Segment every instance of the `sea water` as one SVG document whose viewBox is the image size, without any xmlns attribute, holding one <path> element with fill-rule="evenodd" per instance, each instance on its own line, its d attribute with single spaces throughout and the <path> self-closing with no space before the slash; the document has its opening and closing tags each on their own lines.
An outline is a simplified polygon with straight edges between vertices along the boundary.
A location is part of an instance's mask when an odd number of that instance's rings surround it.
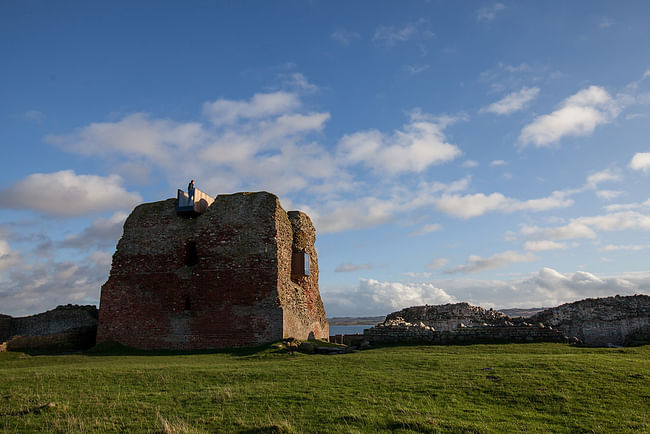
<svg viewBox="0 0 650 434">
<path fill-rule="evenodd" d="M 338 335 L 353 334 L 363 334 L 363 330 L 373 327 L 376 324 L 370 324 L 368 325 L 350 325 L 334 326 L 330 326 L 330 330 L 329 332 L 330 336 Z"/>
</svg>

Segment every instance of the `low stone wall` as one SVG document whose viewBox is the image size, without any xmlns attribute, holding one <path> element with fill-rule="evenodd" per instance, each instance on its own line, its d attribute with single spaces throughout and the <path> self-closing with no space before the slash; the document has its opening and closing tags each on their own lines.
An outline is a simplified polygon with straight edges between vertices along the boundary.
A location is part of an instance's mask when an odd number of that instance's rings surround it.
<svg viewBox="0 0 650 434">
<path fill-rule="evenodd" d="M 364 334 L 336 334 L 338 335 L 333 335 L 329 337 L 329 341 L 333 343 L 343 344 L 349 346 L 360 346 L 364 341 L 368 341 Z"/>
<path fill-rule="evenodd" d="M 56 347 L 66 350 L 85 349 L 93 346 L 95 342 L 98 312 L 96 306 L 67 305 L 58 307 L 52 310 L 39 314 L 23 317 L 0 316 L 0 343 L 7 340 L 7 350 L 36 349 L 41 345 L 50 349 Z"/>
<path fill-rule="evenodd" d="M 410 325 L 381 325 L 364 330 L 364 336 L 370 343 L 424 343 L 442 345 L 477 343 L 510 343 L 545 342 L 568 342 L 569 340 L 561 331 L 547 327 L 537 326 L 530 324 L 526 326 L 521 325 L 503 326 L 471 327 L 462 328 L 451 331 L 447 330 L 437 331 L 428 326 Z"/>
<path fill-rule="evenodd" d="M 10 338 L 10 333 L 11 321 L 12 317 L 7 315 L 1 315 L 0 313 L 0 343 L 4 342 Z"/>
<path fill-rule="evenodd" d="M 6 351 L 21 351 L 25 352 L 32 351 L 53 351 L 57 352 L 64 351 L 73 351 L 89 349 L 94 346 L 96 333 L 90 330 L 82 331 L 34 336 L 16 336 L 10 339 L 6 344 Z"/>
<path fill-rule="evenodd" d="M 39 336 L 43 335 L 64 333 L 76 329 L 96 328 L 98 313 L 96 306 L 91 306 L 68 305 L 64 306 L 59 306 L 52 310 L 31 316 L 11 318 L 10 336 Z"/>
</svg>

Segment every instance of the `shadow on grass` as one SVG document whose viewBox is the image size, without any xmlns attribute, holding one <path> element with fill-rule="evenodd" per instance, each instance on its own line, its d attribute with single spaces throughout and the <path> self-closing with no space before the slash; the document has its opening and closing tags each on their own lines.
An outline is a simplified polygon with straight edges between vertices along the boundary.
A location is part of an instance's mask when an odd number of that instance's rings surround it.
<svg viewBox="0 0 650 434">
<path fill-rule="evenodd" d="M 227 354 L 233 356 L 244 357 L 267 353 L 278 352 L 277 348 L 272 344 L 268 344 L 252 347 L 238 347 L 218 349 L 177 350 L 168 350 L 164 349 L 148 350 L 138 349 L 126 346 L 116 342 L 109 341 L 103 342 L 84 352 L 85 355 L 98 357 L 105 356 L 172 356 L 185 355 L 218 354 Z"/>
</svg>

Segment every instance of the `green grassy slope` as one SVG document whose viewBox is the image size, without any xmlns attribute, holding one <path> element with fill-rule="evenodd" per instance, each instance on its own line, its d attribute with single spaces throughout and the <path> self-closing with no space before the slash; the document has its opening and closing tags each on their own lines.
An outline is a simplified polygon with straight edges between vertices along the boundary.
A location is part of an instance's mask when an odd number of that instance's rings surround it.
<svg viewBox="0 0 650 434">
<path fill-rule="evenodd" d="M 411 346 L 379 348 L 350 354 L 330 356 L 278 353 L 273 348 L 189 355 L 98 355 L 28 356 L 17 353 L 0 353 L 0 429 L 10 432 L 41 431 L 66 432 L 105 431 L 156 432 L 364 432 L 373 431 L 434 432 L 445 431 L 500 432 L 539 431 L 566 432 L 650 432 L 650 346 L 620 349 L 588 349 L 556 344 L 529 344 L 525 345 L 483 345 L 444 347 Z"/>
</svg>

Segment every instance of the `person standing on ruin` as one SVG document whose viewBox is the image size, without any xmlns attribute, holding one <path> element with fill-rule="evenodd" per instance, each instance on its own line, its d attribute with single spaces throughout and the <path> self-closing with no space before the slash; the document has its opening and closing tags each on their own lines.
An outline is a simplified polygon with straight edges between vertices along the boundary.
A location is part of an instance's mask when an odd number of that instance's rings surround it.
<svg viewBox="0 0 650 434">
<path fill-rule="evenodd" d="M 189 200 L 192 201 L 194 200 L 195 189 L 194 184 L 194 180 L 192 179 L 188 185 L 188 192 Z"/>
</svg>

